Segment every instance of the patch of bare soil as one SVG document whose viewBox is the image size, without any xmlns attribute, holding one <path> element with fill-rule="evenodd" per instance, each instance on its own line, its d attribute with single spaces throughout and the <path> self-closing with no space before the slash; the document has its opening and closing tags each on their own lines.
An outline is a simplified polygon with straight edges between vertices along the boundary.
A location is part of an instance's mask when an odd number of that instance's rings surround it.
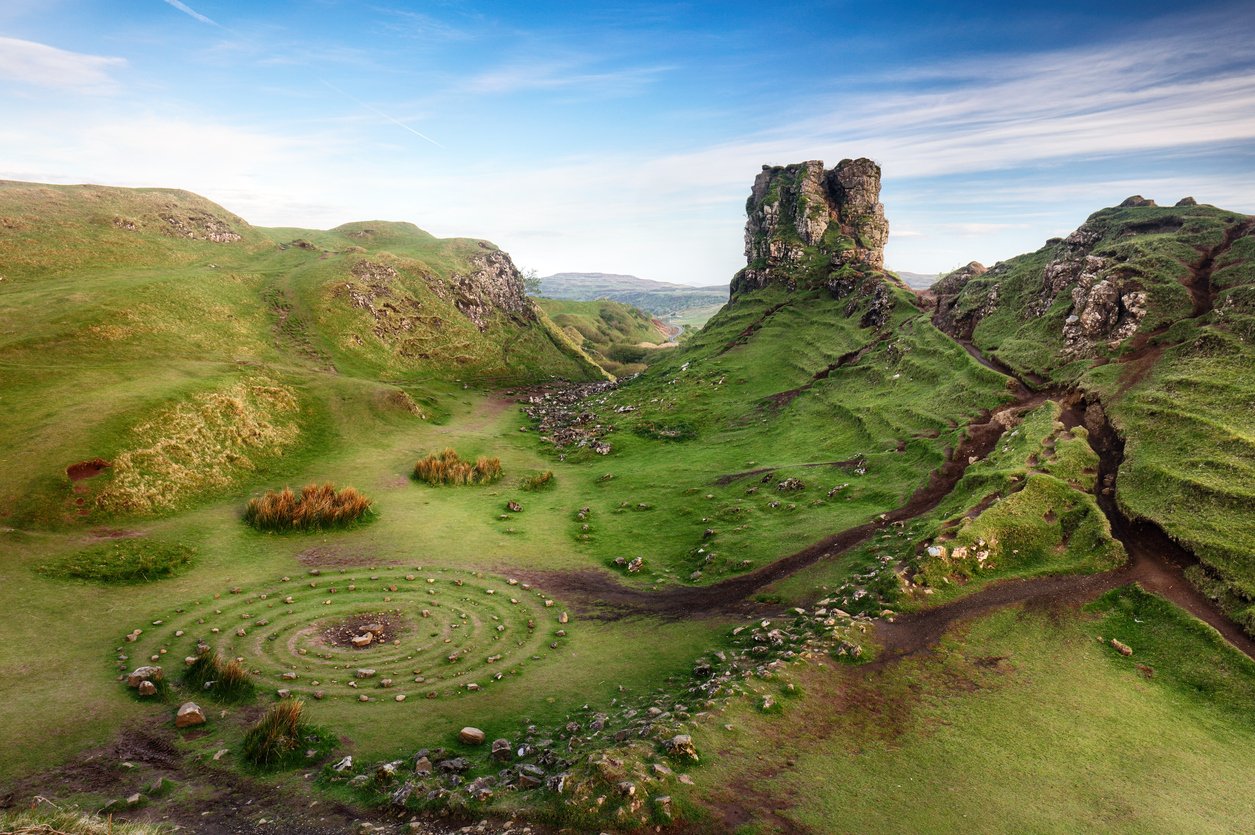
<svg viewBox="0 0 1255 835">
<path fill-rule="evenodd" d="M 381 559 L 377 555 L 342 545 L 321 545 L 308 548 L 296 554 L 297 560 L 303 565 L 311 567 L 366 567 L 400 565 L 402 561 Z"/>
<path fill-rule="evenodd" d="M 263 778 L 253 778 L 233 771 L 229 763 L 235 752 L 224 755 L 224 762 L 194 760 L 181 754 L 174 730 L 147 723 L 123 730 L 114 741 L 105 746 L 85 752 L 53 770 L 25 778 L 5 788 L 0 796 L 0 808 L 29 808 L 38 796 L 60 803 L 86 795 L 120 801 L 123 808 L 111 814 L 118 820 L 159 823 L 202 835 L 340 835 L 353 831 L 364 821 L 383 827 L 382 832 L 409 832 L 404 823 L 410 817 L 397 818 L 385 810 L 358 809 L 315 795 L 299 782 L 277 782 Z M 142 808 L 127 810 L 123 799 L 135 793 L 143 793 L 161 777 L 178 784 L 167 794 L 149 798 Z M 451 824 L 422 823 L 416 833 L 436 835 L 455 831 Z"/>
<path fill-rule="evenodd" d="M 135 530 L 105 528 L 101 527 L 87 531 L 86 538 L 90 541 L 126 539 L 133 538 L 139 538 L 145 536 L 145 531 Z"/>
<path fill-rule="evenodd" d="M 412 624 L 397 611 L 358 614 L 327 626 L 321 632 L 321 640 L 331 646 L 354 649 L 368 649 L 382 643 L 389 643 L 397 639 L 412 629 Z M 367 634 L 371 635 L 371 643 L 354 643 L 355 638 L 360 638 Z"/>
<path fill-rule="evenodd" d="M 76 482 L 92 478 L 98 475 L 106 469 L 112 466 L 112 463 L 101 458 L 95 458 L 90 460 L 77 463 L 66 468 L 66 474 L 72 482 Z"/>
</svg>

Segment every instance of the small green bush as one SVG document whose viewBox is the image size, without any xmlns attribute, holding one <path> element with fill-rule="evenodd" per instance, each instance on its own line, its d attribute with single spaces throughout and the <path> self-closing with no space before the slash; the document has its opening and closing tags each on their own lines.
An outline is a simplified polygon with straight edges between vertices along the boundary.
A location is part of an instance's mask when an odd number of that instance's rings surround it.
<svg viewBox="0 0 1255 835">
<path fill-rule="evenodd" d="M 191 566 L 196 550 L 180 543 L 159 542 L 138 538 L 106 543 L 81 550 L 58 561 L 41 566 L 36 569 L 39 573 L 53 577 L 88 580 L 101 583 L 118 584 L 140 583 L 169 578 Z"/>
</svg>

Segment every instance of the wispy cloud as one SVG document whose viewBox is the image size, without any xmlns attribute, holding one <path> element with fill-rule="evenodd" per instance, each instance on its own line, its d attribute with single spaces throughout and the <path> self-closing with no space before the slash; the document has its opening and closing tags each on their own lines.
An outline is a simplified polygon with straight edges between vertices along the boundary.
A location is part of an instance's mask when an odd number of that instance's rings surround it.
<svg viewBox="0 0 1255 835">
<path fill-rule="evenodd" d="M 0 78 L 26 84 L 95 93 L 111 92 L 119 86 L 110 72 L 128 65 L 126 60 L 119 57 L 100 56 L 68 51 L 37 42 L 4 37 L 0 37 Z"/>
<path fill-rule="evenodd" d="M 222 28 L 217 22 L 195 10 L 179 0 L 163 0 L 170 6 L 202 23 Z"/>
<path fill-rule="evenodd" d="M 659 77 L 674 68 L 662 65 L 595 71 L 589 68 L 589 64 L 578 59 L 543 61 L 520 61 L 506 64 L 470 77 L 463 86 L 467 92 L 481 94 L 504 94 L 528 91 L 549 91 L 572 88 L 589 88 L 602 95 L 619 95 L 635 92 L 656 81 Z"/>
</svg>

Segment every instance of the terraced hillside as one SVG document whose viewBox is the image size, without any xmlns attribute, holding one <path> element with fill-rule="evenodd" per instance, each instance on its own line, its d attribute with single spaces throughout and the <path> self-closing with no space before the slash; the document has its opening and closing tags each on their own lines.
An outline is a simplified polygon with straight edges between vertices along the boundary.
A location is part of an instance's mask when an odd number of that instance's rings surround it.
<svg viewBox="0 0 1255 835">
<path fill-rule="evenodd" d="M 1098 211 L 1069 237 L 986 270 L 978 264 L 941 279 L 935 287 L 938 323 L 1042 387 L 1073 386 L 1100 402 L 1125 443 L 1118 502 L 1129 517 L 1153 521 L 1200 559 L 1193 580 L 1223 602 L 1235 618 L 1255 633 L 1255 441 L 1255 243 L 1255 219 L 1188 200 L 1168 208 L 1134 196 L 1119 207 Z"/>
</svg>

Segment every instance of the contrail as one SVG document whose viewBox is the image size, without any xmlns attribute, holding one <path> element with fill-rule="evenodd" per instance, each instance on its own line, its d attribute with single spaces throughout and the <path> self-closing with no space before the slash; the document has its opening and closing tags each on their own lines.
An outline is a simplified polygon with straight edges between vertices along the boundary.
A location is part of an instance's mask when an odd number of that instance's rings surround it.
<svg viewBox="0 0 1255 835">
<path fill-rule="evenodd" d="M 163 0 L 170 6 L 184 13 L 200 22 L 222 28 L 220 24 L 208 17 L 194 10 L 179 0 Z"/>
<path fill-rule="evenodd" d="M 373 106 L 361 100 L 323 79 L 322 83 L 334 91 L 339 93 L 352 101 L 394 124 L 422 139 L 444 150 L 445 146 L 410 126 Z"/>
</svg>

